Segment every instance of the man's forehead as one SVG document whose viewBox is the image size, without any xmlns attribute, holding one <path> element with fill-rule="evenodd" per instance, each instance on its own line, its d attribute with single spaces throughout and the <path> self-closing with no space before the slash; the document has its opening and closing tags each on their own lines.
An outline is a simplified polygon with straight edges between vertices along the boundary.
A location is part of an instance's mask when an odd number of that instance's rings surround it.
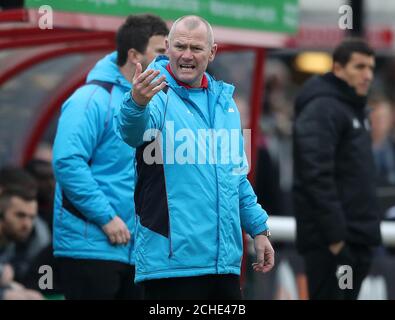
<svg viewBox="0 0 395 320">
<path fill-rule="evenodd" d="M 149 38 L 149 43 L 161 43 L 165 41 L 166 37 L 167 36 L 161 35 L 154 35 Z"/>
<path fill-rule="evenodd" d="M 174 37 L 181 36 L 185 36 L 187 35 L 192 36 L 192 34 L 194 38 L 198 38 L 207 39 L 207 36 L 208 32 L 206 26 L 202 23 L 193 28 L 188 27 L 186 24 L 181 21 L 176 26 L 174 32 Z"/>
<path fill-rule="evenodd" d="M 189 31 L 185 30 L 184 32 L 179 32 L 175 33 L 173 39 L 173 43 L 180 44 L 187 44 L 203 46 L 207 45 L 208 41 L 206 33 L 200 33 L 193 32 L 196 30 Z"/>
<path fill-rule="evenodd" d="M 35 214 L 37 213 L 37 201 L 35 200 L 24 200 L 23 198 L 16 196 L 12 196 L 10 199 L 10 207 L 16 210 L 21 210 L 28 213 Z"/>
<path fill-rule="evenodd" d="M 183 44 L 200 45 L 206 45 L 207 43 L 208 42 L 202 39 L 198 39 L 185 36 L 181 36 L 179 37 L 175 37 L 173 41 L 173 43 L 178 44 Z"/>
<path fill-rule="evenodd" d="M 352 61 L 355 63 L 365 63 L 374 64 L 375 60 L 374 56 L 365 54 L 363 53 L 357 52 L 353 52 L 351 55 L 350 63 Z"/>
</svg>

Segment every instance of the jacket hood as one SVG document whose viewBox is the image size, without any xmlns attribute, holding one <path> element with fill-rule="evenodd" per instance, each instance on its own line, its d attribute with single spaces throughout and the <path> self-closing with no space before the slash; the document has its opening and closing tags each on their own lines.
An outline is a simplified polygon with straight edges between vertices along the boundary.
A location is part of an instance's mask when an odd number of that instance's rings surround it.
<svg viewBox="0 0 395 320">
<path fill-rule="evenodd" d="M 89 73 L 87 77 L 87 82 L 94 80 L 109 82 L 119 86 L 123 86 L 131 90 L 131 85 L 125 78 L 120 71 L 120 69 L 117 63 L 117 51 L 107 55 L 96 63 L 96 64 L 93 68 Z"/>
<path fill-rule="evenodd" d="M 303 86 L 295 102 L 295 112 L 296 117 L 310 101 L 318 97 L 331 97 L 340 100 L 357 108 L 365 108 L 367 100 L 366 96 L 358 96 L 354 88 L 350 86 L 344 81 L 336 76 L 331 72 L 330 72 L 320 76 L 314 76 L 307 81 Z"/>
</svg>

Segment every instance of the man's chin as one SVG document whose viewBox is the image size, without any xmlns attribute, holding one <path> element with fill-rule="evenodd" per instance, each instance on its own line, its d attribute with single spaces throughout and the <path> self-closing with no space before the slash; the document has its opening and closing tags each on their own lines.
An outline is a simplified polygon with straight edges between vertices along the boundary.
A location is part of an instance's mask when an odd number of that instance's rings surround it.
<svg viewBox="0 0 395 320">
<path fill-rule="evenodd" d="M 183 77 L 181 76 L 178 80 L 188 85 L 194 84 L 193 83 L 193 79 L 192 81 L 190 77 Z"/>
<path fill-rule="evenodd" d="M 362 96 L 360 97 L 364 97 L 368 95 L 369 91 L 369 87 L 364 87 L 366 86 L 362 87 L 358 90 L 356 90 L 357 95 Z"/>
<path fill-rule="evenodd" d="M 366 91 L 357 91 L 357 95 L 361 97 L 366 97 L 368 95 L 368 91 L 364 92 Z"/>
<path fill-rule="evenodd" d="M 23 243 L 27 241 L 29 237 L 29 234 L 25 235 L 18 235 L 13 237 L 13 239 L 14 241 L 19 243 Z"/>
</svg>

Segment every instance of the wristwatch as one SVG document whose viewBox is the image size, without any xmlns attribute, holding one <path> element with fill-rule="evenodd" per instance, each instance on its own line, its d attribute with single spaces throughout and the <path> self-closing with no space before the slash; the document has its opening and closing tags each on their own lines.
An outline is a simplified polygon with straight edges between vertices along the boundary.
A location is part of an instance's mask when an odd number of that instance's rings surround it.
<svg viewBox="0 0 395 320">
<path fill-rule="evenodd" d="M 268 238 L 272 237 L 271 236 L 271 233 L 269 229 L 267 229 L 261 232 L 254 236 L 256 237 L 258 235 L 263 235 L 267 237 Z"/>
</svg>

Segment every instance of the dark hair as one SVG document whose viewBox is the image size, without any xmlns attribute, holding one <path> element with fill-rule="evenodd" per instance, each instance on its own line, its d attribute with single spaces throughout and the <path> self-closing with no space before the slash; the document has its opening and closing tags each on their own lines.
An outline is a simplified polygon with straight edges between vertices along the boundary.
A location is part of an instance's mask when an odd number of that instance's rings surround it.
<svg viewBox="0 0 395 320">
<path fill-rule="evenodd" d="M 53 176 L 52 166 L 51 163 L 45 160 L 37 159 L 32 159 L 25 165 L 24 169 L 29 173 L 38 181 L 40 181 L 40 179 L 52 178 Z"/>
<path fill-rule="evenodd" d="M 345 66 L 349 61 L 351 57 L 352 53 L 359 53 L 364 54 L 370 56 L 374 56 L 374 51 L 363 39 L 359 38 L 347 38 L 341 43 L 335 49 L 333 53 L 333 62 L 336 62 L 343 66 Z"/>
<path fill-rule="evenodd" d="M 129 15 L 123 25 L 118 30 L 116 37 L 117 53 L 118 53 L 117 64 L 122 67 L 126 63 L 128 51 L 132 48 L 141 53 L 145 53 L 149 40 L 153 36 L 159 35 L 162 36 L 167 36 L 169 30 L 164 20 L 157 16 L 150 14 L 140 14 L 138 15 Z"/>
<path fill-rule="evenodd" d="M 0 170 L 0 196 L 6 195 L 11 197 L 12 196 L 17 196 L 27 201 L 30 201 L 36 199 L 38 191 L 38 186 L 36 181 L 33 176 L 23 169 L 14 167 L 6 167 Z"/>
</svg>

